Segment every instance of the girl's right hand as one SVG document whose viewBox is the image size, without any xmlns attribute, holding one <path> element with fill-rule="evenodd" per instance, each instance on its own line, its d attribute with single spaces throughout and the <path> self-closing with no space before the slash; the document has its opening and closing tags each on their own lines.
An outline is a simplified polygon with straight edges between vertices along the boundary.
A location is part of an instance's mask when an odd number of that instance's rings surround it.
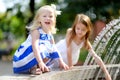
<svg viewBox="0 0 120 80">
<path fill-rule="evenodd" d="M 46 72 L 50 71 L 48 67 L 43 63 L 45 62 L 40 62 L 39 64 L 39 68 L 40 68 L 42 72 Z"/>
</svg>

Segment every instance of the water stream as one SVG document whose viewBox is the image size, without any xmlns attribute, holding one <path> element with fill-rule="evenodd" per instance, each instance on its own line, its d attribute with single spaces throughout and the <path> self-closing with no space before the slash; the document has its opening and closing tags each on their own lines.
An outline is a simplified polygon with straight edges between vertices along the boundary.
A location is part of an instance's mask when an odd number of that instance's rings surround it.
<svg viewBox="0 0 120 80">
<path fill-rule="evenodd" d="M 105 26 L 101 32 L 100 32 L 96 38 L 93 43 L 93 47 L 95 51 L 103 60 L 105 64 L 120 64 L 120 18 L 116 19 L 115 19 L 111 21 L 111 22 L 106 25 L 106 28 Z M 111 80 L 118 80 L 116 79 L 119 74 L 120 77 L 120 74 L 117 73 L 120 73 L 120 66 L 119 66 L 115 68 L 108 68 L 109 71 L 113 79 Z M 88 55 L 84 64 L 84 65 L 91 64 L 96 64 L 95 62 L 89 54 Z M 98 80 L 98 78 L 101 74 L 102 76 L 102 72 L 100 68 L 99 70 L 96 74 L 95 80 Z M 92 71 L 91 72 L 92 74 Z"/>
</svg>

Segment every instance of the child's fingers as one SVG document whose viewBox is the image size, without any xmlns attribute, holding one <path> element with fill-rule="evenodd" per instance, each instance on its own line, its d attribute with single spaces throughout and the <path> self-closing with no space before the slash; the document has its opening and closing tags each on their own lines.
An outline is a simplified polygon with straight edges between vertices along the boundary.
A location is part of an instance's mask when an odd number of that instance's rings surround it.
<svg viewBox="0 0 120 80">
<path fill-rule="evenodd" d="M 44 67 L 42 67 L 40 68 L 43 73 L 44 71 Z"/>
<path fill-rule="evenodd" d="M 66 70 L 70 69 L 69 68 L 66 64 L 65 69 Z"/>
<path fill-rule="evenodd" d="M 65 65 L 64 65 L 59 68 L 63 68 L 64 70 L 68 70 L 69 68 L 69 66 Z"/>
<path fill-rule="evenodd" d="M 46 65 L 45 67 L 45 71 L 48 71 L 46 72 L 50 71 L 48 67 Z"/>
<path fill-rule="evenodd" d="M 46 66 L 45 66 L 42 68 L 40 69 L 44 72 L 46 72 L 50 71 L 48 67 Z"/>
</svg>

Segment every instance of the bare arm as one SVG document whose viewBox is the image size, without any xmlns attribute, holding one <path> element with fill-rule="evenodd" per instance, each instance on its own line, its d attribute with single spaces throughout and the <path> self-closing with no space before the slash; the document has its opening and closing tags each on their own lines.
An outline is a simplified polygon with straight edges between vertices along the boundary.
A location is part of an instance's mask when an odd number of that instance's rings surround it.
<svg viewBox="0 0 120 80">
<path fill-rule="evenodd" d="M 72 56 L 71 51 L 71 47 L 67 47 L 67 54 L 68 66 L 70 67 L 74 66 L 72 64 Z"/>
<path fill-rule="evenodd" d="M 43 72 L 45 71 L 49 71 L 47 67 L 44 63 L 40 55 L 40 50 L 38 45 L 39 41 L 39 35 L 40 37 L 38 30 L 34 30 L 31 32 L 32 40 L 32 46 L 34 55 L 36 58 L 38 62 L 39 67 L 40 67 Z"/>
<path fill-rule="evenodd" d="M 105 64 L 104 63 L 100 57 L 96 54 L 94 50 L 93 50 L 91 45 L 89 41 L 89 47 L 90 47 L 89 51 L 90 53 L 94 58 L 96 62 L 101 68 L 105 74 L 106 78 L 106 80 L 111 80 L 111 77 L 107 69 L 106 68 Z"/>
<path fill-rule="evenodd" d="M 70 35 L 71 29 L 70 27 L 67 31 L 66 37 L 67 49 L 67 54 L 68 66 L 70 67 L 74 66 L 72 64 L 72 52 L 71 54 L 72 51 L 71 46 L 68 42 L 69 38 L 70 40 Z M 68 44 L 69 44 L 69 45 L 68 46 Z"/>
</svg>

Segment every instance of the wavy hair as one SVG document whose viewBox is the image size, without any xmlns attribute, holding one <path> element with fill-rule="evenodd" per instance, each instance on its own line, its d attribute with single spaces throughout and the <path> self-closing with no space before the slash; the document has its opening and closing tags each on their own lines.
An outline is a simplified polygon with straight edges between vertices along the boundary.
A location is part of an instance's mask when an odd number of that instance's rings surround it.
<svg viewBox="0 0 120 80">
<path fill-rule="evenodd" d="M 85 48 L 89 48 L 88 44 L 90 33 L 91 35 L 91 30 L 92 24 L 90 19 L 87 15 L 81 14 L 77 14 L 74 21 L 72 27 L 71 25 L 72 29 L 70 33 L 70 36 L 68 40 L 68 45 L 72 44 L 71 43 L 71 42 L 76 35 L 75 30 L 76 25 L 77 23 L 81 23 L 85 25 L 87 29 L 87 31 L 85 37 L 85 42 L 84 46 Z"/>
<path fill-rule="evenodd" d="M 27 26 L 25 27 L 31 31 L 32 30 L 38 29 L 37 28 L 41 27 L 41 24 L 39 20 L 39 16 L 43 13 L 43 11 L 47 10 L 45 11 L 50 11 L 54 12 L 55 20 L 53 21 L 55 21 L 51 28 L 51 31 L 52 33 L 56 33 L 56 27 L 55 29 L 56 23 L 56 19 L 57 15 L 61 14 L 59 13 L 61 12 L 56 10 L 56 6 L 53 4 L 49 5 L 46 5 L 39 8 L 33 20 L 31 25 L 29 26 Z"/>
</svg>

